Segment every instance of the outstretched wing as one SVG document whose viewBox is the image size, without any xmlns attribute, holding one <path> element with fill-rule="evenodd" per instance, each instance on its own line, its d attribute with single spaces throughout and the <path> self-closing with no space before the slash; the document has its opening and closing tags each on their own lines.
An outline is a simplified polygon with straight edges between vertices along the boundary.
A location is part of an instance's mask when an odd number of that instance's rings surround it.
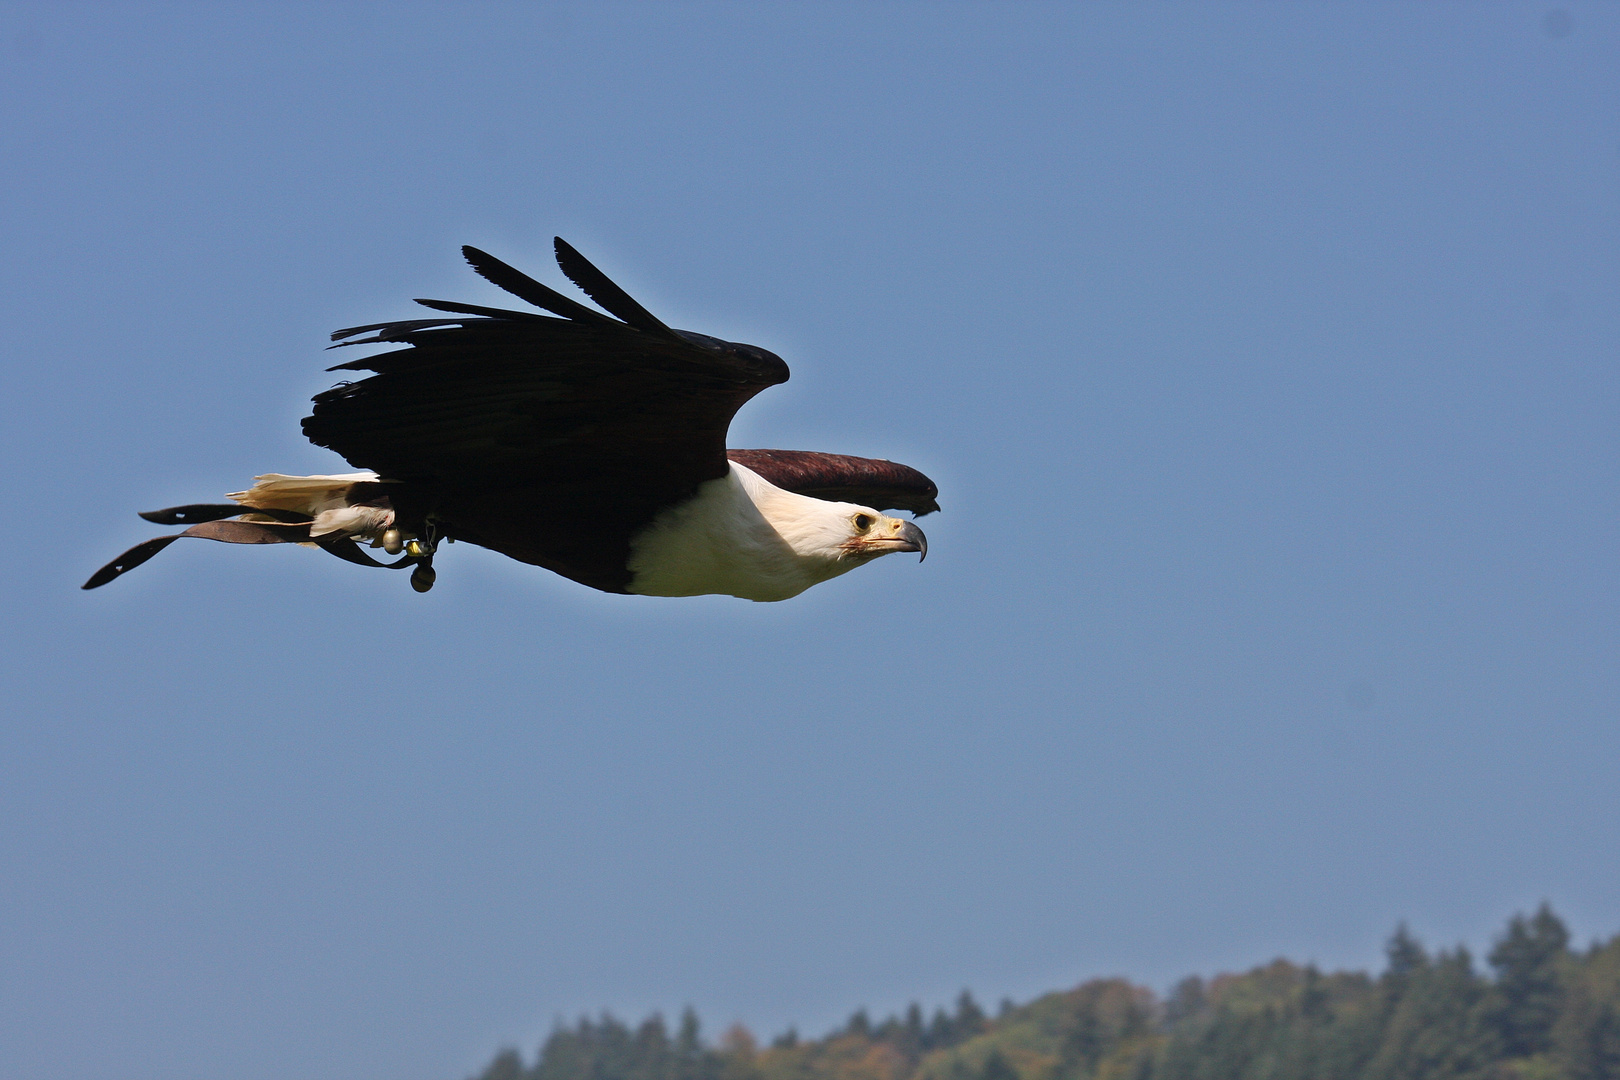
<svg viewBox="0 0 1620 1080">
<path fill-rule="evenodd" d="M 833 501 L 852 502 L 881 510 L 898 509 L 920 516 L 939 510 L 936 485 L 918 470 L 890 461 L 816 452 L 772 450 L 733 450 L 727 451 L 730 460 L 750 469 L 778 487 L 808 496 Z"/>
<path fill-rule="evenodd" d="M 407 485 L 417 512 L 437 518 L 443 531 L 606 588 L 601 573 L 623 573 L 625 552 L 614 550 L 655 516 L 728 470 L 724 439 L 733 415 L 752 396 L 790 375 L 782 359 L 762 349 L 668 328 L 645 310 L 560 238 L 556 251 L 564 272 L 617 319 L 572 300 L 475 248 L 462 249 L 472 267 L 489 281 L 552 315 L 427 300 L 417 302 L 453 317 L 374 324 L 337 331 L 332 337 L 344 345 L 396 343 L 405 347 L 334 367 L 377 373 L 320 394 L 302 428 L 311 441 L 336 451 L 351 463 Z"/>
</svg>

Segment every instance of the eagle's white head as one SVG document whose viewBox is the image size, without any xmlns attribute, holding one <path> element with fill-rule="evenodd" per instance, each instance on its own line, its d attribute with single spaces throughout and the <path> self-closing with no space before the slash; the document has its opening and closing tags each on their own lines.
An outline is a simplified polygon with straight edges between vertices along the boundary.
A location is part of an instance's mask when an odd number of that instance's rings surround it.
<svg viewBox="0 0 1620 1080">
<path fill-rule="evenodd" d="M 728 476 L 703 484 L 692 499 L 666 511 L 632 541 L 629 568 L 634 576 L 628 591 L 649 595 L 675 596 L 725 594 L 765 602 L 785 599 L 890 552 L 916 552 L 926 557 L 926 537 L 915 524 L 857 504 L 816 499 L 777 488 L 748 468 L 732 462 Z"/>
</svg>

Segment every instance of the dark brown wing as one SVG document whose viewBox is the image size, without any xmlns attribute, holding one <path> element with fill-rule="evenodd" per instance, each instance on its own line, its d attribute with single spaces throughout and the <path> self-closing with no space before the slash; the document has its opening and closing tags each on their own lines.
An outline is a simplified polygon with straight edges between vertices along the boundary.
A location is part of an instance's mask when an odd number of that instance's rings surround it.
<svg viewBox="0 0 1620 1080">
<path fill-rule="evenodd" d="M 664 327 L 560 239 L 557 247 L 566 271 L 605 306 L 636 323 L 619 322 L 569 299 L 476 249 L 463 249 L 476 270 L 502 288 L 562 317 L 423 300 L 423 304 L 458 317 L 377 324 L 336 332 L 342 344 L 399 343 L 407 347 L 334 367 L 377 373 L 320 394 L 302 427 L 312 442 L 334 449 L 354 465 L 404 483 L 395 500 L 403 516 L 436 517 L 440 533 L 475 542 L 599 588 L 623 590 L 629 539 L 663 509 L 691 495 L 700 483 L 726 474 L 726 429 L 737 410 L 760 390 L 788 379 L 786 363 L 768 351 Z"/>
<path fill-rule="evenodd" d="M 729 459 L 752 470 L 778 487 L 801 494 L 831 501 L 851 502 L 881 510 L 896 509 L 908 511 L 919 517 L 938 510 L 936 485 L 919 471 L 891 461 L 814 452 L 773 450 L 728 450 Z"/>
</svg>

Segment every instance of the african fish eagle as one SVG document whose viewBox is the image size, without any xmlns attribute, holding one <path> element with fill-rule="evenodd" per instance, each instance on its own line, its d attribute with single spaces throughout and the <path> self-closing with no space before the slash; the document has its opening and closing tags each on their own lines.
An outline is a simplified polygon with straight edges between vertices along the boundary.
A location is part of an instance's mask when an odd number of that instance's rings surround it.
<svg viewBox="0 0 1620 1080">
<path fill-rule="evenodd" d="M 881 513 L 895 508 L 919 516 L 937 510 L 935 483 L 914 469 L 890 461 L 802 451 L 726 450 L 726 431 L 737 410 L 762 389 L 788 380 L 788 366 L 771 351 L 667 327 L 559 237 L 554 248 L 563 273 L 612 317 L 571 299 L 476 248 L 462 248 L 468 263 L 485 279 L 550 315 L 433 300 L 415 302 L 453 317 L 379 323 L 336 331 L 333 347 L 393 343 L 407 346 L 330 368 L 375 372 L 318 394 L 302 429 L 311 442 L 334 450 L 363 472 L 320 476 L 263 475 L 228 503 L 187 505 L 141 514 L 149 522 L 191 527 L 135 546 L 96 572 L 82 588 L 101 587 L 183 536 L 249 544 L 303 543 L 363 565 L 412 568 L 412 586 L 424 593 L 434 584 L 432 560 L 441 540 L 474 543 L 606 592 L 667 596 L 726 594 L 757 601 L 780 601 L 892 551 L 926 553 L 926 538 L 914 523 Z M 382 563 L 363 551 L 361 542 L 400 558 Z"/>
</svg>

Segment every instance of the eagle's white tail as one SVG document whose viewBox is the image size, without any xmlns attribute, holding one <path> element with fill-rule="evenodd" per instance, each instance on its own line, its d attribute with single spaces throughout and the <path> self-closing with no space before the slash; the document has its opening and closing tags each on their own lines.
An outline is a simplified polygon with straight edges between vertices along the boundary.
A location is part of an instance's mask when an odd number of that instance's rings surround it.
<svg viewBox="0 0 1620 1080">
<path fill-rule="evenodd" d="M 370 471 L 350 474 L 299 476 L 280 474 L 266 474 L 255 477 L 253 486 L 245 491 L 231 493 L 226 497 L 251 509 L 285 510 L 309 515 L 313 519 L 310 529 L 311 538 L 338 533 L 355 536 L 369 536 L 379 534 L 393 525 L 395 514 L 391 508 L 368 505 L 350 505 L 350 490 L 355 484 L 377 482 L 377 474 Z"/>
</svg>

